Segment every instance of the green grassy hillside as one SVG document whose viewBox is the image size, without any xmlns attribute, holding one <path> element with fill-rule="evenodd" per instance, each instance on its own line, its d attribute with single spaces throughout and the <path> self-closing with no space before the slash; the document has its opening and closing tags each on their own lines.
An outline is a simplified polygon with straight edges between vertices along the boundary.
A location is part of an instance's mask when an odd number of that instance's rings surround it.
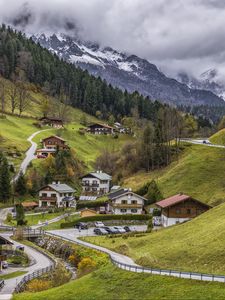
<svg viewBox="0 0 225 300">
<path fill-rule="evenodd" d="M 26 140 L 31 134 L 39 130 L 34 124 L 38 121 L 35 118 L 42 116 L 41 109 L 41 104 L 47 97 L 33 86 L 31 86 L 29 91 L 31 99 L 28 106 L 23 114 L 21 118 L 16 116 L 6 115 L 0 119 L 0 150 L 4 151 L 12 162 L 13 162 L 17 167 L 22 160 L 26 151 L 31 144 Z M 80 123 L 80 119 L 84 114 L 81 110 L 70 107 L 69 110 L 71 122 L 66 126 L 64 130 L 49 129 L 48 131 L 41 133 L 34 138 L 34 141 L 40 144 L 39 140 L 52 134 L 57 134 L 66 139 L 70 147 L 76 152 L 79 159 L 83 161 L 91 170 L 91 166 L 97 157 L 104 148 L 115 149 L 120 149 L 121 145 L 132 138 L 126 135 L 122 135 L 117 139 L 115 139 L 111 136 L 97 136 L 89 134 L 83 135 L 79 134 L 79 128 L 83 127 Z M 10 103 L 9 94 L 13 84 L 9 81 L 2 78 L 0 80 L 4 81 L 6 96 L 6 105 L 5 109 L 8 114 L 10 111 Z M 97 121 L 97 119 L 92 116 L 85 114 L 88 122 Z M 15 158 L 11 157 L 13 153 L 17 153 L 19 155 Z M 53 98 L 49 100 L 54 104 L 56 100 Z M 38 165 L 42 162 L 38 161 L 34 163 Z M 17 109 L 14 113 L 18 113 Z"/>
<path fill-rule="evenodd" d="M 224 145 L 225 145 L 225 129 L 223 129 L 219 131 L 210 137 L 210 141 L 215 144 Z"/>
<path fill-rule="evenodd" d="M 224 299 L 225 286 L 223 283 L 199 282 L 187 279 L 178 279 L 169 277 L 157 276 L 152 276 L 147 274 L 135 273 L 121 270 L 111 265 L 108 265 L 92 273 L 79 279 L 59 287 L 38 293 L 23 293 L 14 295 L 13 300 L 20 300 L 24 299 L 29 300 L 59 300 L 63 299 L 70 300 L 96 300 L 103 299 L 114 300 L 121 299 L 119 300 L 141 299 L 146 300 L 153 299 L 155 300 L 160 299 L 176 300 L 181 299 L 185 300 L 196 299 L 201 300 Z"/>
<path fill-rule="evenodd" d="M 124 181 L 124 185 L 132 187 L 134 190 L 143 185 L 144 183 L 149 181 L 154 178 L 157 181 L 162 192 L 165 197 L 181 192 L 186 193 L 200 200 L 208 203 L 214 205 L 225 201 L 225 182 L 222 174 L 225 174 L 225 149 L 209 147 L 202 145 L 194 145 L 188 144 L 186 147 L 178 161 L 173 162 L 170 166 L 159 171 L 147 173 L 140 173 L 128 178 Z"/>
<path fill-rule="evenodd" d="M 134 258 L 137 263 L 148 266 L 160 268 L 201 272 L 221 274 L 225 274 L 225 254 L 224 256 L 225 242 L 224 236 L 225 228 L 225 204 L 221 204 L 189 222 L 179 225 L 153 232 L 142 237 L 115 238 L 103 237 L 89 237 L 84 239 L 96 243 L 127 255 Z"/>
</svg>

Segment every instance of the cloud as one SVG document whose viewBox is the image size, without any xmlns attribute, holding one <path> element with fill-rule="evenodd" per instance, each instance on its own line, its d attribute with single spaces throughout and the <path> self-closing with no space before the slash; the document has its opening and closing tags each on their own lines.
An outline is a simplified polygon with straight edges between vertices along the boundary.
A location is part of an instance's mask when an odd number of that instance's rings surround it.
<svg viewBox="0 0 225 300">
<path fill-rule="evenodd" d="M 179 71 L 187 71 L 197 75 L 209 68 L 217 67 L 222 77 L 225 72 L 225 66 L 223 66 L 225 55 L 225 4 L 220 0 L 113 0 L 37 0 L 32 0 L 25 2 L 21 0 L 0 0 L 0 21 L 10 22 L 27 30 L 32 33 L 46 31 L 69 31 L 72 35 L 76 29 L 84 39 L 96 41 L 103 46 L 110 46 L 116 49 L 140 56 L 147 59 L 156 64 L 168 73 L 173 74 Z"/>
</svg>

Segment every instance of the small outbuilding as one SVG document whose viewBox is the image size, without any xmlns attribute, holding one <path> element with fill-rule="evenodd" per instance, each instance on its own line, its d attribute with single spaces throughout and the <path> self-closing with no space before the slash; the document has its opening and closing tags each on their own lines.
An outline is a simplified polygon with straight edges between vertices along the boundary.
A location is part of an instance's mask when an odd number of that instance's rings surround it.
<svg viewBox="0 0 225 300">
<path fill-rule="evenodd" d="M 156 206 L 161 209 L 161 217 L 162 227 L 166 227 L 184 222 L 194 218 L 210 209 L 212 207 L 190 196 L 180 193 L 180 194 L 170 197 L 156 203 Z"/>
<path fill-rule="evenodd" d="M 25 211 L 26 210 L 31 210 L 37 207 L 38 207 L 38 203 L 37 203 L 34 201 L 27 202 L 29 201 L 25 202 L 23 202 L 21 203 Z"/>
<path fill-rule="evenodd" d="M 97 215 L 97 212 L 94 210 L 87 208 L 84 209 L 80 211 L 80 216 L 83 217 L 89 217 Z"/>
</svg>

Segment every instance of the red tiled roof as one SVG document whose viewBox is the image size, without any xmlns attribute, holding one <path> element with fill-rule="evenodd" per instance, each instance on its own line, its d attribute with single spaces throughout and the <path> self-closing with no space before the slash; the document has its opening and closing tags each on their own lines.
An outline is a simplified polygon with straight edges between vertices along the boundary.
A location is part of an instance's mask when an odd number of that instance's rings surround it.
<svg viewBox="0 0 225 300">
<path fill-rule="evenodd" d="M 178 194 L 178 195 L 173 196 L 163 200 L 156 203 L 156 205 L 162 208 L 166 208 L 167 207 L 172 206 L 180 202 L 185 201 L 191 198 L 190 196 L 182 194 Z"/>
</svg>

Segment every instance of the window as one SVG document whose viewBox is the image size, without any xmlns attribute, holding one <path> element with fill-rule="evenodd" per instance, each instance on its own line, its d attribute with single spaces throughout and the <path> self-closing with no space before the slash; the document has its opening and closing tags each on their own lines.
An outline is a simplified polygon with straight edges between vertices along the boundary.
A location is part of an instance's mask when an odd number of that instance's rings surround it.
<svg viewBox="0 0 225 300">
<path fill-rule="evenodd" d="M 127 204 L 127 200 L 123 200 L 122 199 L 121 204 Z"/>
<path fill-rule="evenodd" d="M 187 209 L 187 214 L 191 214 L 191 209 Z"/>
<path fill-rule="evenodd" d="M 126 213 L 127 211 L 127 209 L 121 209 L 120 212 L 122 213 Z"/>
<path fill-rule="evenodd" d="M 97 191 L 97 188 L 92 188 L 92 191 Z"/>
<path fill-rule="evenodd" d="M 131 213 L 137 213 L 137 209 L 131 209 Z"/>
<path fill-rule="evenodd" d="M 180 209 L 176 209 L 176 214 L 180 214 L 181 212 L 181 210 Z"/>
<path fill-rule="evenodd" d="M 131 203 L 133 204 L 137 204 L 137 200 L 132 200 Z"/>
<path fill-rule="evenodd" d="M 47 206 L 47 202 L 46 201 L 42 201 L 42 207 L 46 207 Z"/>
<path fill-rule="evenodd" d="M 63 197 L 63 195 L 64 194 L 60 193 L 60 197 Z"/>
<path fill-rule="evenodd" d="M 47 193 L 42 193 L 42 197 L 47 197 Z"/>
<path fill-rule="evenodd" d="M 68 193 L 69 196 L 72 196 L 72 193 Z"/>
<path fill-rule="evenodd" d="M 56 194 L 51 194 L 52 199 L 53 198 L 56 198 Z"/>
</svg>

